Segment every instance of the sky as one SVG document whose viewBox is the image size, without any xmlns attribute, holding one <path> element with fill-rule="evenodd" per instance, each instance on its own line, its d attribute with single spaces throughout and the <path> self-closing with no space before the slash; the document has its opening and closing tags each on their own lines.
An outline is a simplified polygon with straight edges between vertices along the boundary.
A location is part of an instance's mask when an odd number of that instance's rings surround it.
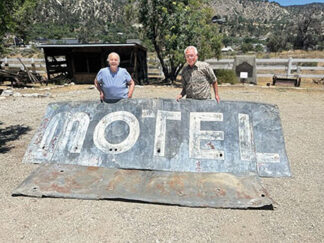
<svg viewBox="0 0 324 243">
<path fill-rule="evenodd" d="M 315 2 L 320 3 L 324 3 L 324 0 L 270 0 L 270 2 L 276 2 L 283 6 L 294 5 L 299 5 L 311 3 Z"/>
</svg>

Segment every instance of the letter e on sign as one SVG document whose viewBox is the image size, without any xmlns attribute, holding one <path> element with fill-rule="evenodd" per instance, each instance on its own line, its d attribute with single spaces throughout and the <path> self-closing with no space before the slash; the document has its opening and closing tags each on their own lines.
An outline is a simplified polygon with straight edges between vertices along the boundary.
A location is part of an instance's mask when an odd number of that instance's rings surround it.
<svg viewBox="0 0 324 243">
<path fill-rule="evenodd" d="M 211 149 L 205 150 L 207 149 L 201 149 L 200 144 L 200 140 L 207 140 L 211 141 L 216 140 L 224 140 L 224 131 L 216 131 L 200 130 L 201 126 L 201 121 L 212 121 L 219 122 L 223 121 L 223 113 L 203 112 L 190 112 L 189 145 L 189 158 L 206 159 L 211 159 L 224 160 L 224 150 Z"/>
</svg>

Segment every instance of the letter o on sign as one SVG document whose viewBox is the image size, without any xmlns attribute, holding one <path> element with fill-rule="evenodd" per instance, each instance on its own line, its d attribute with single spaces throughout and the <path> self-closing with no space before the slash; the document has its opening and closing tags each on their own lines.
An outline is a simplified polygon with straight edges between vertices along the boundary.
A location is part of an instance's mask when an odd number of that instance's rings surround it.
<svg viewBox="0 0 324 243">
<path fill-rule="evenodd" d="M 140 129 L 138 120 L 132 113 L 124 111 L 120 111 L 116 112 L 110 113 L 103 117 L 97 125 L 94 131 L 93 139 L 95 146 L 105 153 L 116 154 L 122 153 L 132 148 L 136 142 L 138 138 L 140 133 Z M 105 129 L 113 122 L 119 120 L 123 121 L 128 124 L 129 128 L 129 133 L 128 137 L 121 142 L 117 144 L 113 144 L 109 143 L 105 137 Z"/>
</svg>

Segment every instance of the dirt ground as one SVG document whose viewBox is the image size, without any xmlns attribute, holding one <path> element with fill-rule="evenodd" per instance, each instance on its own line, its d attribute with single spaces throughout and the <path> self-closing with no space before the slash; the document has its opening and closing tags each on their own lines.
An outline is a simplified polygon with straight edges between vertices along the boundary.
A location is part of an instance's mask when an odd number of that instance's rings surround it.
<svg viewBox="0 0 324 243">
<path fill-rule="evenodd" d="M 281 87 L 225 86 L 219 88 L 221 100 L 253 101 L 279 105 L 287 152 L 293 176 L 289 178 L 263 178 L 262 182 L 276 203 L 273 210 L 246 210 L 181 207 L 141 203 L 103 200 L 99 201 L 91 200 L 15 197 L 10 196 L 12 192 L 38 165 L 21 163 L 25 151 L 43 116 L 48 103 L 59 101 L 86 100 L 98 100 L 98 92 L 86 85 L 80 86 L 54 88 L 47 90 L 37 88 L 33 90 L 14 90 L 14 92 L 27 93 L 34 92 L 39 94 L 49 92 L 50 94 L 43 98 L 29 97 L 8 97 L 0 99 L 0 184 L 1 188 L 0 207 L 0 242 L 161 242 L 295 242 L 323 242 L 324 236 L 323 206 L 324 190 L 323 168 L 324 150 L 324 88 L 302 89 Z M 136 86 L 134 98 L 174 98 L 181 89 L 163 86 Z"/>
</svg>

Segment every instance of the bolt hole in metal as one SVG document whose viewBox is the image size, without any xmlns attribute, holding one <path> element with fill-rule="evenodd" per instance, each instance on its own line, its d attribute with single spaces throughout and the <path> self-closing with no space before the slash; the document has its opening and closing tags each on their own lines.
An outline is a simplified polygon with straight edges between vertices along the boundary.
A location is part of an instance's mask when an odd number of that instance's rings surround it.
<svg viewBox="0 0 324 243">
<path fill-rule="evenodd" d="M 34 187 L 33 190 L 37 190 L 37 187 Z"/>
<path fill-rule="evenodd" d="M 61 173 L 65 171 L 64 170 L 60 170 Z"/>
<path fill-rule="evenodd" d="M 222 155 L 224 154 L 220 153 L 220 157 L 224 156 Z"/>
<path fill-rule="evenodd" d="M 157 153 L 160 153 L 161 152 L 160 147 L 158 150 L 157 148 Z"/>
<path fill-rule="evenodd" d="M 42 149 L 45 149 L 45 146 L 43 146 Z"/>
<path fill-rule="evenodd" d="M 261 194 L 261 197 L 265 197 L 265 195 L 263 194 Z"/>
<path fill-rule="evenodd" d="M 119 150 L 117 148 L 113 149 L 114 148 L 111 148 L 108 150 L 112 152 L 113 151 L 117 152 Z"/>
</svg>

